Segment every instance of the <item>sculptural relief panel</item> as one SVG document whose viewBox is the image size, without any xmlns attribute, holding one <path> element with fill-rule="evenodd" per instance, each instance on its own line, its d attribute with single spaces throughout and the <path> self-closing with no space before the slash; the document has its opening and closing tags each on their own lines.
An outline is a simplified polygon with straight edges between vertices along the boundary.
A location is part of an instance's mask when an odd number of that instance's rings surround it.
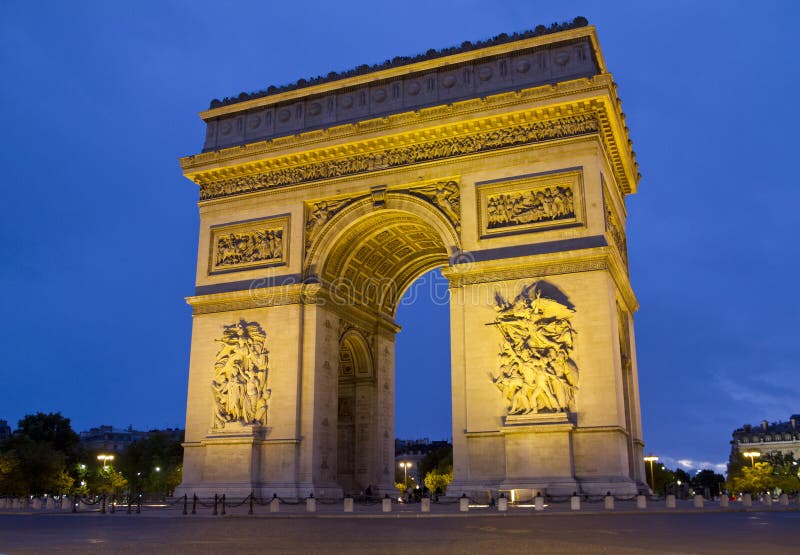
<svg viewBox="0 0 800 555">
<path fill-rule="evenodd" d="M 505 412 L 509 416 L 548 413 L 572 413 L 576 411 L 575 400 L 579 379 L 579 370 L 573 358 L 576 332 L 570 320 L 576 310 L 557 289 L 541 281 L 525 287 L 513 300 L 504 299 L 500 294 L 496 294 L 496 316 L 494 321 L 487 324 L 495 326 L 503 340 L 498 357 L 499 373 L 492 376 L 492 381 L 501 391 Z"/>
<path fill-rule="evenodd" d="M 209 263 L 209 274 L 213 274 L 286 264 L 288 256 L 289 216 L 281 216 L 266 219 L 215 226 L 211 228 Z"/>
<path fill-rule="evenodd" d="M 477 184 L 478 196 L 478 209 L 481 237 L 485 237 L 579 225 L 584 222 L 582 173 L 579 169 L 556 174 L 524 176 Z"/>
<path fill-rule="evenodd" d="M 267 421 L 267 403 L 271 391 L 267 389 L 268 367 L 268 352 L 266 348 L 266 334 L 259 323 L 243 320 L 224 326 L 221 339 L 215 340 L 221 343 L 214 364 L 214 376 L 211 383 L 213 398 L 212 430 L 222 430 L 227 427 L 256 426 L 265 426 Z"/>
</svg>

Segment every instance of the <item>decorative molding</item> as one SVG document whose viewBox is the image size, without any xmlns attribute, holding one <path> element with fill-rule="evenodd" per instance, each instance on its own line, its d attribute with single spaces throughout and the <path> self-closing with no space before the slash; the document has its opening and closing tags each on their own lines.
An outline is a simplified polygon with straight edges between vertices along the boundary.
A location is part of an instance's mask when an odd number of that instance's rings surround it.
<svg viewBox="0 0 800 555">
<path fill-rule="evenodd" d="M 289 216 L 285 215 L 251 221 L 213 226 L 211 232 L 208 274 L 214 274 L 245 270 L 286 264 L 288 256 Z"/>
<path fill-rule="evenodd" d="M 484 184 L 477 184 L 478 217 L 481 239 L 493 236 L 544 230 L 584 224 L 585 218 L 583 203 L 583 183 L 581 169 L 541 175 L 522 176 Z"/>
<path fill-rule="evenodd" d="M 200 183 L 200 200 L 206 200 L 247 193 L 283 186 L 360 174 L 453 157 L 524 145 L 554 139 L 561 139 L 594 133 L 600 130 L 598 117 L 593 113 L 584 113 L 546 120 L 535 120 L 507 127 L 459 136 L 449 137 L 330 160 L 278 168 L 254 174 Z"/>
<path fill-rule="evenodd" d="M 491 380 L 502 392 L 507 416 L 505 424 L 536 424 L 568 421 L 565 417 L 552 416 L 553 413 L 576 413 L 574 397 L 578 387 L 579 371 L 573 359 L 575 331 L 570 321 L 575 309 L 563 295 L 551 285 L 539 282 L 526 286 L 512 301 L 504 300 L 498 291 L 495 295 L 497 316 L 489 325 L 494 325 L 503 337 L 502 351 L 498 354 L 500 373 Z M 544 297 L 543 289 L 551 289 Z M 550 415 L 542 417 L 542 413 Z"/>
<path fill-rule="evenodd" d="M 222 344 L 216 356 L 214 367 L 214 377 L 211 384 L 213 399 L 212 431 L 242 432 L 249 426 L 267 426 L 267 401 L 270 396 L 270 391 L 267 387 L 268 369 L 268 352 L 265 346 L 266 334 L 259 323 L 242 320 L 223 327 L 222 339 L 217 340 Z"/>
</svg>

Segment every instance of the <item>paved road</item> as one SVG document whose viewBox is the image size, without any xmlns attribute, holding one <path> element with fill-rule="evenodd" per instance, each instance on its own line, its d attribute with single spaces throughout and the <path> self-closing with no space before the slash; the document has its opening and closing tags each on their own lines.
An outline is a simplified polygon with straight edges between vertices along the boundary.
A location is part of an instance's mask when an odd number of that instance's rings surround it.
<svg viewBox="0 0 800 555">
<path fill-rule="evenodd" d="M 381 516 L 376 518 L 354 517 L 235 517 L 215 518 L 181 517 L 168 518 L 134 515 L 65 514 L 57 515 L 0 515 L 0 554 L 53 553 L 173 553 L 204 554 L 285 553 L 434 554 L 447 553 L 514 554 L 518 553 L 589 554 L 632 554 L 655 553 L 688 555 L 694 553 L 731 555 L 759 553 L 770 554 L 800 554 L 800 511 L 773 512 L 583 515 L 570 514 L 415 517 Z"/>
</svg>

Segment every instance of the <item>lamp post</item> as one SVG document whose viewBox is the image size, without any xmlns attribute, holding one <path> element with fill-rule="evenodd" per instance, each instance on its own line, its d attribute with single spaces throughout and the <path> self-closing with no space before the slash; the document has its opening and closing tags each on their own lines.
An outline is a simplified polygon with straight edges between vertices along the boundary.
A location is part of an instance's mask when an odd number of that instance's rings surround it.
<svg viewBox="0 0 800 555">
<path fill-rule="evenodd" d="M 407 484 L 407 477 L 408 469 L 412 466 L 412 462 L 401 462 L 400 461 L 399 466 L 404 469 L 404 494 L 408 487 Z"/>
<path fill-rule="evenodd" d="M 655 491 L 654 476 L 654 470 L 653 466 L 654 462 L 658 461 L 658 456 L 652 455 L 644 456 L 643 460 L 650 463 L 651 486 L 651 490 Z"/>
<path fill-rule="evenodd" d="M 742 453 L 745 457 L 749 457 L 751 461 L 751 467 L 754 467 L 754 458 L 760 457 L 762 453 L 755 451 L 746 451 Z"/>
<path fill-rule="evenodd" d="M 100 454 L 96 456 L 99 461 L 103 461 L 103 470 L 105 471 L 107 468 L 108 461 L 113 461 L 114 459 L 114 455 Z"/>
</svg>

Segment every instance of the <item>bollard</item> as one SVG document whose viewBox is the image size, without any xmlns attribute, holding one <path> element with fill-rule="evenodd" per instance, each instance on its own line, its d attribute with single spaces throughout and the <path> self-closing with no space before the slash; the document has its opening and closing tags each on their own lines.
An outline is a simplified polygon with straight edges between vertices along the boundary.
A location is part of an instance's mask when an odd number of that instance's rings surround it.
<svg viewBox="0 0 800 555">
<path fill-rule="evenodd" d="M 534 499 L 534 507 L 535 511 L 543 511 L 544 509 L 544 499 L 538 492 Z"/>
<path fill-rule="evenodd" d="M 466 494 L 462 494 L 461 498 L 459 498 L 459 511 L 462 512 L 468 512 L 469 510 L 469 500 L 466 496 Z"/>
<path fill-rule="evenodd" d="M 697 508 L 702 509 L 704 506 L 704 499 L 702 495 L 695 495 L 694 497 L 693 504 L 694 508 Z"/>
<path fill-rule="evenodd" d="M 41 510 L 41 499 L 39 498 L 34 498 L 31 503 L 31 509 L 34 510 Z"/>
<path fill-rule="evenodd" d="M 221 515 L 226 515 L 226 494 L 223 494 L 222 497 L 222 502 Z"/>
<path fill-rule="evenodd" d="M 772 506 L 773 502 L 771 493 L 767 493 L 762 496 L 762 503 L 766 506 Z"/>
<path fill-rule="evenodd" d="M 187 516 L 188 512 L 188 494 L 184 494 L 183 506 L 183 510 L 182 514 Z"/>
<path fill-rule="evenodd" d="M 272 500 L 270 502 L 270 512 L 273 513 L 278 513 L 280 509 L 280 501 L 278 498 L 276 493 L 274 493 L 273 496 Z"/>
<path fill-rule="evenodd" d="M 348 496 L 344 498 L 344 500 L 343 511 L 347 513 L 352 513 L 354 509 L 354 502 L 353 498 Z"/>
<path fill-rule="evenodd" d="M 744 507 L 752 507 L 752 498 L 751 494 L 748 493 L 744 493 L 742 497 L 742 503 Z"/>
<path fill-rule="evenodd" d="M 497 508 L 499 512 L 507 512 L 508 508 L 508 500 L 502 492 L 500 496 L 497 501 Z"/>
<path fill-rule="evenodd" d="M 647 500 L 645 495 L 637 495 L 636 500 L 636 505 L 637 509 L 646 509 L 647 507 Z"/>
<path fill-rule="evenodd" d="M 676 508 L 676 498 L 674 494 L 668 494 L 666 497 L 666 508 Z"/>
<path fill-rule="evenodd" d="M 729 506 L 729 498 L 727 494 L 723 494 L 720 498 L 720 507 L 723 508 L 728 508 Z"/>
<path fill-rule="evenodd" d="M 139 514 L 141 513 L 141 494 L 139 494 L 137 498 L 137 508 L 136 513 Z"/>
<path fill-rule="evenodd" d="M 311 513 L 316 512 L 316 500 L 313 496 L 313 494 L 310 494 L 306 501 L 306 512 L 307 512 Z"/>
<path fill-rule="evenodd" d="M 388 496 L 388 494 L 383 498 L 382 503 L 382 512 L 387 513 L 391 512 L 392 508 L 391 504 L 391 500 Z"/>
<path fill-rule="evenodd" d="M 425 497 L 421 499 L 421 512 L 425 513 L 429 513 L 430 512 L 431 504 L 431 500 L 429 497 Z"/>
<path fill-rule="evenodd" d="M 614 497 L 608 491 L 604 499 L 604 508 L 607 510 L 613 510 L 614 508 Z"/>
<path fill-rule="evenodd" d="M 55 498 L 53 497 L 48 497 L 44 506 L 43 509 L 48 510 L 54 510 L 56 509 L 56 505 Z"/>
<path fill-rule="evenodd" d="M 74 496 L 71 501 L 72 503 L 72 512 L 75 513 L 77 512 L 78 508 L 78 502 L 79 504 L 78 497 L 76 496 Z"/>
<path fill-rule="evenodd" d="M 196 493 L 194 494 L 193 495 L 193 501 L 191 514 L 194 515 L 196 515 L 196 507 L 198 498 L 197 497 Z"/>
<path fill-rule="evenodd" d="M 214 496 L 214 502 L 213 513 L 211 513 L 215 516 L 218 515 L 218 496 L 216 493 Z"/>
<path fill-rule="evenodd" d="M 102 501 L 102 507 L 101 511 L 104 515 L 106 512 L 106 494 L 103 494 Z"/>
<path fill-rule="evenodd" d="M 577 492 L 574 492 L 570 499 L 570 507 L 572 511 L 579 511 L 581 508 L 581 501 L 580 496 L 577 495 Z"/>
<path fill-rule="evenodd" d="M 789 494 L 783 493 L 779 496 L 779 504 L 782 506 L 788 506 L 789 502 L 788 495 Z"/>
<path fill-rule="evenodd" d="M 110 506 L 110 513 L 113 514 L 115 513 L 115 509 L 116 499 L 115 494 L 112 498 Z"/>
<path fill-rule="evenodd" d="M 253 508 L 254 502 L 254 493 L 251 489 L 251 493 L 249 497 L 249 507 L 248 514 L 253 516 L 254 512 Z"/>
</svg>

